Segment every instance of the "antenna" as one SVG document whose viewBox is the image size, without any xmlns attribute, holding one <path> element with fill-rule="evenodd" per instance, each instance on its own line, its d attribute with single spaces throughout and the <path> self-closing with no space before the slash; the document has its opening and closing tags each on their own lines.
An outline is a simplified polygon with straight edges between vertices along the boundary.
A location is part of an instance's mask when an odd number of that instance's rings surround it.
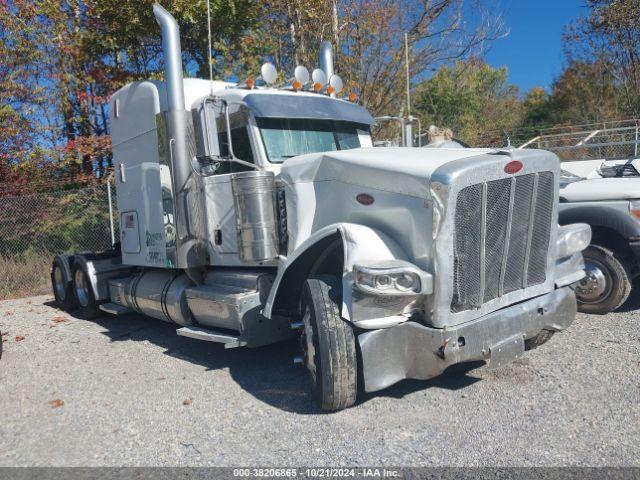
<svg viewBox="0 0 640 480">
<path fill-rule="evenodd" d="M 209 67 L 209 76 L 211 88 L 211 96 L 213 96 L 214 87 L 213 80 L 212 52 L 212 44 L 211 25 L 210 4 L 210 0 L 206 0 L 207 10 L 207 20 L 208 42 L 208 50 L 207 54 Z"/>
</svg>

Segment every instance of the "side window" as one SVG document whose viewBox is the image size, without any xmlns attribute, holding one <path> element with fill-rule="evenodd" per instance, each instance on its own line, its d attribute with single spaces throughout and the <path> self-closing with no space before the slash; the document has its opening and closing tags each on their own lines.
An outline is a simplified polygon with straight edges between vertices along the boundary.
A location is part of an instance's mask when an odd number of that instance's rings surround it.
<svg viewBox="0 0 640 480">
<path fill-rule="evenodd" d="M 246 107 L 236 104 L 229 105 L 229 121 L 231 128 L 231 133 L 232 149 L 236 158 L 247 162 L 254 163 L 254 158 L 249 133 L 249 113 Z M 217 117 L 218 137 L 221 155 L 226 156 L 230 155 L 224 111 Z M 222 162 L 216 171 L 216 174 L 234 173 L 244 171 L 253 170 L 249 167 L 231 162 Z"/>
</svg>

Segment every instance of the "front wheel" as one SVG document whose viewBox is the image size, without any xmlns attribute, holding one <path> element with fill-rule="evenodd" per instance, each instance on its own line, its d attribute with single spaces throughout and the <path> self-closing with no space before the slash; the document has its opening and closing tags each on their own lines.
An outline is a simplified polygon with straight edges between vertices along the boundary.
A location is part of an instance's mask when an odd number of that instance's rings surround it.
<svg viewBox="0 0 640 480">
<path fill-rule="evenodd" d="M 579 311 L 587 313 L 606 314 L 619 308 L 628 298 L 631 290 L 631 281 L 629 273 L 623 262 L 615 252 L 604 247 L 596 245 L 590 245 L 583 253 L 586 272 L 586 276 L 578 282 L 575 289 Z"/>
<path fill-rule="evenodd" d="M 340 317 L 339 301 L 340 295 L 338 282 L 333 277 L 321 276 L 306 280 L 303 290 L 301 305 L 303 331 L 300 338 L 306 365 L 310 375 L 313 396 L 319 407 L 325 410 L 339 410 L 347 408 L 355 404 L 357 393 L 357 359 L 354 333 L 352 327 Z"/>
</svg>

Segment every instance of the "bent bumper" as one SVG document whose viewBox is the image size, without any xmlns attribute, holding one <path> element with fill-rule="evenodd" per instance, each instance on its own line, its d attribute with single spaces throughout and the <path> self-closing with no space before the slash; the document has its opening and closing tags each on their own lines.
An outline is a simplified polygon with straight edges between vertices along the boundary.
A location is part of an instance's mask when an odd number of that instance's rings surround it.
<svg viewBox="0 0 640 480">
<path fill-rule="evenodd" d="M 409 321 L 389 328 L 369 331 L 358 336 L 362 357 L 365 390 L 369 392 L 380 390 L 406 378 L 427 379 L 440 375 L 448 366 L 458 363 L 480 360 L 488 361 L 491 366 L 500 366 L 520 356 L 524 350 L 524 340 L 533 337 L 543 329 L 558 331 L 565 329 L 573 322 L 576 314 L 576 300 L 573 290 L 569 286 L 557 289 L 550 293 L 497 311 L 472 321 L 454 327 L 442 329 L 431 328 Z"/>
</svg>

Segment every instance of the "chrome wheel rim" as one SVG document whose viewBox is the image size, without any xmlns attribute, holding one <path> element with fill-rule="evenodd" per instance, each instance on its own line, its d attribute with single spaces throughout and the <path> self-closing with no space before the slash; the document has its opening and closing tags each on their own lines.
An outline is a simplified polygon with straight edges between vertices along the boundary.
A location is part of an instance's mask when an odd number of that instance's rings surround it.
<svg viewBox="0 0 640 480">
<path fill-rule="evenodd" d="M 76 298 L 77 296 L 78 301 L 82 307 L 87 307 L 89 304 L 89 299 L 88 282 L 86 281 L 86 277 L 84 273 L 81 269 L 76 270 L 74 279 Z"/>
<path fill-rule="evenodd" d="M 576 291 L 579 301 L 586 304 L 596 303 L 607 297 L 611 293 L 612 284 L 611 277 L 606 267 L 602 263 L 588 258 L 585 263 L 586 276 L 580 281 L 576 287 Z"/>
<path fill-rule="evenodd" d="M 54 287 L 56 295 L 60 301 L 64 301 L 66 296 L 66 283 L 63 276 L 62 272 L 60 268 L 56 266 L 54 269 Z"/>
</svg>

